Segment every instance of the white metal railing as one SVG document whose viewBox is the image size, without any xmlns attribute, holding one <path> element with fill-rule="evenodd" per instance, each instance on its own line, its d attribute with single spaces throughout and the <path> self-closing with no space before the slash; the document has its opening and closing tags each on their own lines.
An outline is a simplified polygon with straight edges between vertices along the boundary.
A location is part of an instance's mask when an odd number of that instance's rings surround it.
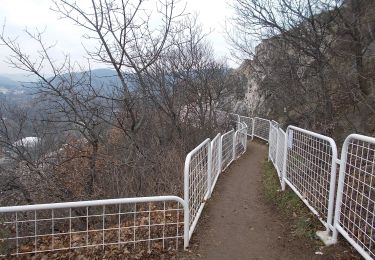
<svg viewBox="0 0 375 260">
<path fill-rule="evenodd" d="M 185 161 L 184 180 L 184 201 L 188 204 L 189 212 L 189 237 L 191 237 L 204 206 L 205 202 L 208 198 L 210 193 L 211 185 L 210 186 L 211 178 L 211 171 L 212 159 L 210 143 L 210 139 L 207 139 L 203 142 L 188 154 Z"/>
<path fill-rule="evenodd" d="M 336 173 L 337 147 L 333 139 L 307 130 L 292 126 L 288 126 L 286 133 L 287 142 L 284 146 L 284 151 L 285 155 L 284 160 L 283 183 L 285 182 L 302 200 L 319 219 L 324 225 L 328 231 L 333 229 L 333 214 L 335 189 Z"/>
<path fill-rule="evenodd" d="M 277 124 L 275 124 L 271 122 L 269 130 L 269 152 L 268 157 L 275 165 L 276 159 L 277 146 L 278 138 L 278 129 Z"/>
<path fill-rule="evenodd" d="M 247 133 L 248 129 L 246 124 L 241 122 L 239 122 L 238 127 L 238 129 L 235 134 L 235 144 L 234 142 L 235 148 L 234 147 L 235 154 L 235 158 L 237 158 L 241 156 L 242 154 L 246 152 L 247 146 Z"/>
<path fill-rule="evenodd" d="M 352 134 L 347 137 L 343 145 L 341 156 L 337 195 L 335 215 L 333 240 L 336 240 L 338 232 L 342 234 L 365 259 L 371 259 L 375 258 L 375 187 L 375 138 L 356 134 Z"/>
<path fill-rule="evenodd" d="M 164 196 L 87 201 L 7 207 L 0 207 L 0 255 L 21 255 L 84 248 L 115 246 L 134 253 L 136 248 L 142 249 L 138 244 L 146 245 L 148 251 L 152 251 L 154 247 L 161 248 L 178 248 L 181 243 L 186 248 L 203 209 L 205 202 L 210 196 L 220 174 L 232 162 L 247 150 L 247 125 L 239 120 L 239 116 L 235 114 L 228 115 L 222 114 L 226 120 L 235 119 L 237 131 L 231 130 L 223 135 L 217 134 L 213 140 L 207 139 L 189 153 L 186 158 L 184 173 L 184 199 L 174 196 Z"/>
<path fill-rule="evenodd" d="M 326 245 L 336 243 L 339 232 L 365 259 L 375 259 L 375 138 L 353 134 L 348 137 L 343 145 L 341 159 L 338 159 L 336 144 L 332 138 L 290 125 L 285 132 L 276 121 L 256 117 L 252 119 L 231 114 L 230 118 L 234 119 L 237 117 L 240 122 L 248 123 L 247 133 L 251 138 L 256 137 L 269 142 L 269 158 L 272 162 L 277 172 L 283 191 L 286 184 L 294 191 L 323 224 L 327 230 L 316 232 Z M 242 134 L 238 131 L 230 131 L 222 136 L 222 165 L 224 169 L 236 158 L 236 154 L 231 155 L 231 149 L 233 142 L 237 148 L 238 141 L 236 137 Z M 339 180 L 336 184 L 337 166 L 340 162 Z M 237 129 L 242 128 L 237 122 Z"/>
<path fill-rule="evenodd" d="M 250 137 L 252 137 L 253 121 L 254 121 L 253 118 L 248 117 L 244 116 L 239 116 L 239 118 L 240 122 L 245 123 L 247 126 L 247 135 Z"/>
<path fill-rule="evenodd" d="M 1 253 L 2 257 L 13 255 L 18 256 L 29 254 L 83 248 L 118 246 L 131 252 L 136 249 L 139 243 L 146 244 L 149 252 L 156 248 L 176 248 L 183 243 L 186 248 L 188 244 L 188 226 L 185 218 L 188 216 L 188 208 L 185 202 L 181 198 L 174 196 L 159 196 L 153 197 L 128 198 L 60 203 L 4 207 L 0 207 L 1 221 Z"/>
<path fill-rule="evenodd" d="M 279 127 L 277 132 L 276 151 L 276 159 L 274 163 L 275 168 L 278 174 L 280 182 L 282 182 L 282 174 L 284 162 L 284 151 L 285 137 L 286 135 L 284 131 L 280 128 Z"/>
<path fill-rule="evenodd" d="M 212 164 L 211 184 L 211 192 L 212 192 L 218 179 L 219 175 L 221 171 L 221 135 L 220 133 L 216 135 L 216 137 L 212 140 L 211 144 Z"/>
<path fill-rule="evenodd" d="M 184 200 L 189 209 L 189 216 L 188 220 L 189 232 L 189 239 L 191 238 L 199 219 L 206 201 L 210 196 L 213 191 L 214 187 L 221 172 L 225 170 L 231 163 L 246 151 L 247 145 L 247 125 L 235 120 L 237 129 L 236 131 L 233 129 L 222 135 L 218 134 L 216 136 L 213 140 L 207 139 L 199 145 L 187 155 L 185 162 L 184 175 Z M 228 118 L 233 118 L 238 120 L 239 116 L 231 113 Z"/>
<path fill-rule="evenodd" d="M 280 179 L 282 189 L 284 190 L 286 184 L 294 191 L 323 224 L 327 230 L 316 232 L 326 245 L 337 243 L 338 232 L 366 259 L 375 259 L 375 138 L 356 134 L 348 135 L 342 148 L 341 161 L 338 157 L 336 144 L 332 138 L 290 125 L 285 133 L 276 121 L 269 121 L 269 158 L 272 162 Z M 254 131 L 254 135 L 264 140 L 267 133 L 266 129 L 267 121 L 256 118 L 254 128 L 263 130 Z M 338 185 L 336 181 L 337 164 L 340 164 Z M 258 122 L 262 123 L 260 127 L 255 126 Z"/>
<path fill-rule="evenodd" d="M 290 125 L 285 132 L 276 121 L 256 117 L 251 121 L 251 138 L 256 137 L 269 142 L 269 159 L 274 164 L 283 190 L 286 184 L 294 191 L 323 224 L 327 230 L 316 233 L 327 245 L 336 243 L 338 232 L 366 259 L 375 259 L 375 138 L 366 136 L 353 134 L 348 136 L 342 148 L 341 160 L 338 159 L 336 144 L 332 138 Z M 337 164 L 340 164 L 338 185 L 336 181 Z M 243 123 L 243 115 L 238 118 Z"/>
<path fill-rule="evenodd" d="M 255 117 L 252 131 L 252 136 L 254 136 L 266 141 L 269 141 L 270 122 L 269 120 L 257 117 Z"/>
<path fill-rule="evenodd" d="M 148 250 L 152 250 L 156 242 L 158 248 L 177 248 L 181 243 L 186 248 L 194 231 L 207 199 L 209 198 L 220 175 L 233 161 L 246 151 L 248 137 L 256 137 L 268 142 L 269 146 L 268 156 L 276 169 L 283 191 L 287 184 L 301 199 L 323 224 L 327 230 L 317 233 L 326 244 L 334 244 L 339 233 L 367 260 L 375 257 L 375 138 L 353 134 L 347 137 L 342 148 L 341 160 L 338 159 L 336 144 L 332 138 L 290 125 L 285 132 L 277 122 L 257 117 L 251 118 L 221 111 L 214 111 L 222 124 L 226 120 L 236 122 L 236 128 L 222 135 L 217 134 L 213 140 L 206 139 L 186 156 L 184 172 L 184 200 L 174 196 L 165 196 L 92 201 L 8 207 L 0 207 L 0 255 L 16 255 L 72 249 L 115 245 L 128 250 L 137 248 L 137 243 L 146 243 Z M 338 185 L 336 181 L 337 164 L 340 164 Z"/>
<path fill-rule="evenodd" d="M 222 149 L 222 167 L 224 171 L 234 159 L 235 158 L 234 153 L 234 148 L 233 150 L 234 145 L 235 131 L 233 130 L 230 131 L 222 135 L 221 139 Z"/>
</svg>

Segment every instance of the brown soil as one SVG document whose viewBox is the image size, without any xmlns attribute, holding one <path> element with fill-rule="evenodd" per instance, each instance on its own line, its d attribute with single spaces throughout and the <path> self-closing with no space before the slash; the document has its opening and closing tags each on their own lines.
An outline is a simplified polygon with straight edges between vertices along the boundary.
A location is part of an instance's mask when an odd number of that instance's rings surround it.
<svg viewBox="0 0 375 260">
<path fill-rule="evenodd" d="M 345 246 L 340 245 L 323 249 L 321 243 L 312 239 L 303 239 L 294 237 L 291 233 L 291 224 L 289 220 L 281 216 L 273 206 L 265 202 L 262 183 L 261 165 L 267 155 L 267 146 L 253 142 L 248 147 L 248 151 L 225 172 L 220 176 L 211 198 L 207 203 L 191 240 L 189 250 L 178 255 L 179 259 L 298 259 L 336 259 L 351 258 L 352 254 L 346 254 L 344 250 L 353 251 Z"/>
</svg>

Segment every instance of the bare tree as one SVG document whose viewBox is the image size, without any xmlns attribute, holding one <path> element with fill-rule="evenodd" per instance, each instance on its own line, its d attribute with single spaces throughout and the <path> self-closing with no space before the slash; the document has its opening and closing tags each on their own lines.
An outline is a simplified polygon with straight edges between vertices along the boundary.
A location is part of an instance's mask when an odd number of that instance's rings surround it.
<svg viewBox="0 0 375 260">
<path fill-rule="evenodd" d="M 8 62 L 14 67 L 34 74 L 40 78 L 34 94 L 39 95 L 40 100 L 48 104 L 45 120 L 61 123 L 64 131 L 77 131 L 91 145 L 91 152 L 88 156 L 90 163 L 90 178 L 86 185 L 88 194 L 92 194 L 94 185 L 97 178 L 96 164 L 100 142 L 106 125 L 114 125 L 123 131 L 130 140 L 135 140 L 134 136 L 139 130 L 145 117 L 145 111 L 142 111 L 143 106 L 137 106 L 140 102 L 139 91 L 131 90 L 127 76 L 132 73 L 136 75 L 136 83 L 140 85 L 144 84 L 143 72 L 155 62 L 165 47 L 168 39 L 173 32 L 174 24 L 182 14 L 183 9 L 177 14 L 177 4 L 175 0 L 156 1 L 156 12 L 147 11 L 144 7 L 146 1 L 139 1 L 135 3 L 131 1 L 92 1 L 91 10 L 86 10 L 75 2 L 61 0 L 55 1 L 53 9 L 63 17 L 73 21 L 86 32 L 85 38 L 99 42 L 97 47 L 87 52 L 90 62 L 100 63 L 112 67 L 115 72 L 116 79 L 111 92 L 102 91 L 101 87 L 93 86 L 90 64 L 85 68 L 71 62 L 68 55 L 59 65 L 51 55 L 54 45 L 49 45 L 44 42 L 42 32 L 32 33 L 27 31 L 28 36 L 39 44 L 39 57 L 32 57 L 23 51 L 19 43 L 14 39 L 8 38 L 3 31 L 1 38 L 4 45 L 13 52 Z M 152 25 L 151 19 L 157 19 L 157 26 Z M 53 76 L 46 76 L 47 71 L 51 71 Z M 77 75 L 76 71 L 87 71 Z M 136 144 L 132 145 L 137 148 Z"/>
<path fill-rule="evenodd" d="M 252 59 L 251 65 L 254 73 L 259 75 L 258 81 L 263 98 L 267 101 L 266 107 L 276 113 L 278 117 L 289 118 L 289 122 L 310 121 L 310 126 L 329 134 L 333 132 L 340 120 L 345 120 L 346 108 L 356 106 L 358 101 L 367 105 L 366 110 L 372 107 L 368 101 L 369 89 L 365 80 L 373 77 L 364 69 L 363 57 L 368 54 L 369 45 L 372 41 L 372 25 L 368 18 L 368 10 L 372 10 L 373 1 L 345 1 L 317 0 L 295 1 L 286 0 L 270 1 L 236 0 L 233 6 L 236 14 L 232 21 L 237 33 L 229 35 L 233 48 Z M 254 49 L 254 42 L 261 43 L 258 47 Z M 354 68 L 350 65 L 356 64 Z M 287 113 L 283 114 L 284 109 Z"/>
<path fill-rule="evenodd" d="M 160 194 L 173 191 L 176 195 L 182 182 L 180 174 L 185 153 L 200 142 L 202 137 L 213 131 L 212 113 L 227 93 L 232 93 L 236 83 L 232 81 L 233 75 L 226 65 L 215 61 L 211 49 L 195 17 L 183 16 L 184 7 L 180 11 L 176 0 L 155 1 L 156 8 L 152 13 L 146 1 L 92 1 L 90 9 L 86 9 L 75 2 L 62 0 L 55 2 L 53 9 L 63 17 L 72 21 L 86 32 L 85 37 L 97 43 L 96 47 L 87 49 L 87 63 L 79 64 L 72 61 L 67 54 L 60 63 L 52 55 L 55 45 L 50 45 L 45 41 L 43 32 L 25 32 L 38 46 L 38 57 L 25 52 L 18 40 L 7 37 L 4 29 L 0 37 L 1 42 L 12 52 L 9 61 L 11 66 L 35 74 L 39 82 L 31 84 L 39 116 L 33 119 L 40 127 L 40 132 L 33 134 L 42 140 L 58 138 L 57 145 L 41 152 L 41 163 L 33 170 L 45 173 L 54 184 L 49 187 L 59 193 L 54 196 L 58 201 L 98 197 L 116 197 Z M 105 79 L 97 77 L 91 67 L 101 63 L 114 73 Z M 34 201 L 41 201 L 45 198 L 35 190 L 27 190 Z M 29 178 L 20 180 L 20 184 L 28 186 L 35 172 L 27 171 Z M 36 178 L 40 188 L 49 184 Z M 16 162 L 19 167 L 25 164 L 26 160 L 21 159 Z M 25 170 L 20 168 L 20 174 Z"/>
</svg>

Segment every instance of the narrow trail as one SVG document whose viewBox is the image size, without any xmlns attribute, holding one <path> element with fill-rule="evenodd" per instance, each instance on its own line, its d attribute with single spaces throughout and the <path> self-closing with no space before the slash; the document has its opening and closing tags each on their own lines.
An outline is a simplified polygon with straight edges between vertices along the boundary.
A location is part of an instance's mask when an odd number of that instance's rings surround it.
<svg viewBox="0 0 375 260">
<path fill-rule="evenodd" d="M 289 239 L 289 232 L 276 212 L 268 205 L 264 201 L 262 194 L 262 180 L 261 167 L 267 155 L 267 146 L 252 141 L 248 146 L 248 151 L 226 171 L 220 177 L 211 198 L 207 203 L 202 216 L 191 241 L 191 251 L 194 256 L 188 258 L 209 259 L 303 259 L 315 258 L 311 248 L 305 248 L 304 244 L 299 245 Z"/>
</svg>

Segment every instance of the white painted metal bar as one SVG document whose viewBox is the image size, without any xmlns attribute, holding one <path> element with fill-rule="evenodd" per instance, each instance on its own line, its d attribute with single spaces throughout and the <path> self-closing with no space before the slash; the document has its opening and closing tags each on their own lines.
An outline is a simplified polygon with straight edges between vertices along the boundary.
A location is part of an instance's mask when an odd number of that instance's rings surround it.
<svg viewBox="0 0 375 260">
<path fill-rule="evenodd" d="M 234 159 L 236 159 L 246 152 L 247 146 L 247 127 L 246 123 L 241 123 L 240 121 L 239 125 L 239 129 L 236 131 L 234 143 Z"/>
<path fill-rule="evenodd" d="M 227 120 L 233 119 L 236 124 L 236 130 L 231 130 L 222 135 L 217 134 L 213 140 L 206 139 L 186 156 L 184 171 L 184 199 L 174 196 L 162 196 L 85 201 L 4 207 L 0 207 L 0 216 L 10 214 L 11 218 L 2 218 L 1 226 L 13 225 L 11 229 L 16 235 L 2 238 L 2 242 L 11 241 L 14 245 L 11 255 L 22 255 L 71 249 L 113 245 L 131 245 L 135 248 L 137 243 L 146 242 L 149 252 L 153 242 L 161 241 L 164 249 L 167 240 L 174 240 L 178 249 L 179 239 L 183 239 L 186 248 L 198 222 L 206 201 L 211 195 L 220 175 L 233 161 L 247 151 L 247 136 L 256 137 L 269 142 L 269 158 L 272 162 L 280 179 L 282 190 L 288 185 L 325 226 L 327 230 L 318 233 L 326 244 L 336 243 L 339 233 L 366 259 L 375 259 L 375 138 L 361 135 L 353 134 L 347 137 L 342 148 L 341 161 L 337 157 L 337 148 L 332 138 L 290 125 L 285 133 L 276 121 L 257 117 L 251 118 L 221 111 L 214 111 Z M 60 221 L 67 221 L 67 230 L 63 232 L 55 230 Z M 152 214 L 162 215 L 162 223 L 151 223 Z M 38 243 L 48 237 L 52 244 L 42 249 Z M 129 216 L 132 224 L 124 227 L 122 221 L 123 216 Z M 106 218 L 116 217 L 115 226 L 107 226 Z M 78 230 L 74 225 L 78 219 L 86 226 L 83 230 Z M 174 225 L 176 232 L 173 236 L 166 232 L 168 225 Z M 62 248 L 59 241 L 63 235 L 67 236 L 68 244 Z M 21 247 L 25 245 L 23 240 L 30 240 L 30 250 L 26 252 Z M 95 232 L 100 233 L 97 243 L 93 243 L 91 236 Z M 82 236 L 84 244 L 72 243 L 77 236 Z M 29 225 L 30 234 L 22 234 L 22 227 Z M 109 232 L 115 234 L 116 242 L 105 236 Z M 137 229 L 147 229 L 144 237 L 139 236 Z M 336 176 L 337 164 L 340 164 L 338 183 L 336 188 Z M 43 222 L 50 222 L 51 230 L 38 224 Z M 89 224 L 89 220 L 98 218 L 98 226 Z M 166 221 L 171 216 L 165 212 L 175 212 L 175 219 Z M 151 231 L 156 227 L 161 229 L 160 234 L 156 235 Z M 122 233 L 126 229 L 130 239 L 124 239 Z M 60 210 L 67 210 L 69 216 L 62 216 Z M 177 207 L 167 207 L 165 203 L 175 203 Z M 111 212 L 111 206 L 118 206 L 116 212 Z M 163 203 L 163 208 L 157 207 L 158 203 Z M 180 235 L 180 225 L 185 227 Z M 179 220 L 183 213 L 183 223 Z M 82 213 L 77 215 L 81 208 Z"/>
<path fill-rule="evenodd" d="M 285 132 L 280 128 L 278 128 L 277 133 L 278 136 L 276 152 L 276 161 L 274 165 L 279 177 L 280 183 L 282 183 L 282 176 L 284 160 L 284 152 L 285 136 Z"/>
<path fill-rule="evenodd" d="M 335 243 L 339 232 L 365 259 L 371 259 L 375 258 L 375 186 L 375 138 L 356 134 L 351 134 L 346 139 L 342 148 L 336 201 L 333 238 Z"/>
<path fill-rule="evenodd" d="M 222 158 L 222 171 L 224 171 L 230 164 L 234 159 L 233 154 L 233 145 L 234 137 L 235 133 L 233 129 L 228 132 L 224 134 L 221 136 Z"/>
<path fill-rule="evenodd" d="M 3 245 L 10 243 L 6 255 L 22 255 L 82 248 L 102 247 L 115 245 L 119 246 L 144 242 L 148 243 L 150 249 L 151 241 L 163 243 L 167 240 L 175 240 L 178 244 L 178 238 L 183 238 L 185 249 L 189 245 L 188 207 L 184 200 L 176 196 L 156 196 L 152 197 L 124 198 L 114 199 L 68 202 L 4 207 L 0 207 L 1 223 L 3 230 L 1 240 Z M 168 223 L 151 222 L 150 215 L 157 216 L 165 211 L 178 213 L 180 210 L 184 217 L 183 223 L 176 217 L 170 217 Z M 143 227 L 149 230 L 147 237 L 139 233 L 138 237 L 128 238 L 124 235 L 128 229 L 138 233 Z M 167 224 L 170 228 L 174 227 L 176 234 L 169 233 L 169 236 L 159 236 L 158 229 Z M 133 224 L 129 225 L 124 219 L 122 224 L 120 220 L 132 214 L 135 218 Z M 158 208 L 158 203 L 167 203 L 175 203 L 166 208 Z M 106 224 L 107 219 L 117 219 L 118 223 L 113 221 L 113 226 Z M 149 217 L 145 224 L 141 219 L 146 213 Z M 179 225 L 184 226 L 180 235 Z M 137 205 L 145 206 L 137 209 Z M 18 227 L 13 232 L 13 226 Z M 19 231 L 20 225 L 24 230 Z M 117 238 L 112 241 L 109 237 Z M 124 210 L 120 211 L 121 204 Z M 134 204 L 134 210 L 130 208 Z M 112 212 L 112 208 L 118 209 Z M 71 214 L 74 209 L 75 215 Z M 82 243 L 75 242 L 80 240 Z"/>
<path fill-rule="evenodd" d="M 333 222 L 333 212 L 335 191 L 336 171 L 337 150 L 335 142 L 332 138 L 293 126 L 288 126 L 286 133 L 287 140 L 285 144 L 286 149 L 285 153 L 284 180 L 295 192 L 320 220 L 326 228 L 326 232 L 332 230 Z M 324 242 L 329 243 L 329 241 Z"/>
<path fill-rule="evenodd" d="M 212 165 L 211 183 L 211 190 L 210 192 L 212 193 L 218 179 L 219 175 L 221 172 L 221 135 L 220 133 L 216 135 L 216 136 L 211 142 Z"/>
<path fill-rule="evenodd" d="M 257 137 L 263 140 L 268 142 L 269 140 L 270 122 L 269 120 L 257 117 L 254 118 L 254 123 L 253 136 Z"/>
<path fill-rule="evenodd" d="M 247 135 L 252 138 L 253 136 L 253 120 L 254 122 L 253 118 L 248 117 L 244 116 L 240 116 L 239 119 L 240 117 L 240 122 L 245 123 L 247 126 Z"/>
<path fill-rule="evenodd" d="M 210 191 L 207 186 L 208 174 L 209 156 L 210 146 L 210 139 L 208 138 L 204 141 L 194 149 L 186 156 L 184 174 L 184 198 L 185 202 L 188 206 L 189 210 L 189 239 L 194 231 L 195 227 L 203 209 L 206 200 Z"/>
</svg>

